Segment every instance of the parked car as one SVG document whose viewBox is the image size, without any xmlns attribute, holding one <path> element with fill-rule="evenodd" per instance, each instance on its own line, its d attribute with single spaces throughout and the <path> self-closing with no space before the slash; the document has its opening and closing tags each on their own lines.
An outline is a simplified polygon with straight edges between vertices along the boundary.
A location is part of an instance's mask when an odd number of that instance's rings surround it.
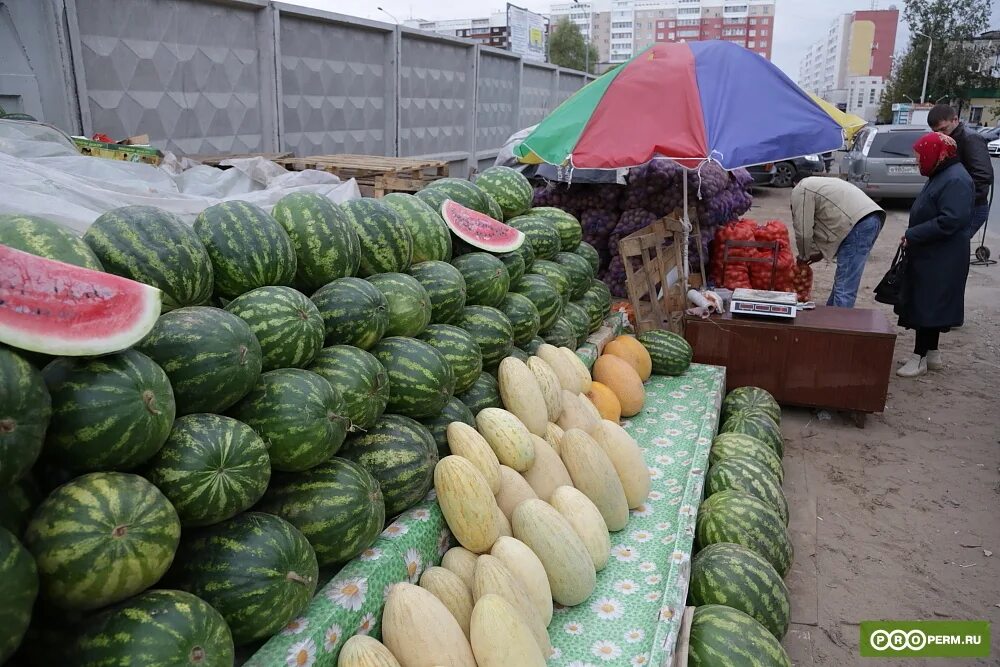
<svg viewBox="0 0 1000 667">
<path fill-rule="evenodd" d="M 928 131 L 923 127 L 910 125 L 882 125 L 863 128 L 856 136 L 853 143 L 843 159 L 842 170 L 847 180 L 861 189 L 874 199 L 897 198 L 913 199 L 917 196 L 926 181 L 920 174 L 913 147 L 917 140 Z"/>
<path fill-rule="evenodd" d="M 752 175 L 754 185 L 760 186 L 765 185 L 769 185 L 775 173 L 775 167 L 773 163 L 766 163 L 768 164 L 756 165 L 747 167 L 748 172 Z"/>
<path fill-rule="evenodd" d="M 989 154 L 993 157 L 1000 157 L 1000 138 L 993 140 L 988 143 L 988 150 Z"/>
<path fill-rule="evenodd" d="M 817 154 L 811 154 L 776 163 L 775 168 L 775 173 L 771 181 L 772 186 L 781 188 L 793 186 L 798 180 L 826 172 L 826 167 L 823 157 Z"/>
<path fill-rule="evenodd" d="M 1000 126 L 996 127 L 986 127 L 982 128 L 978 131 L 980 135 L 988 142 L 1000 139 Z"/>
</svg>

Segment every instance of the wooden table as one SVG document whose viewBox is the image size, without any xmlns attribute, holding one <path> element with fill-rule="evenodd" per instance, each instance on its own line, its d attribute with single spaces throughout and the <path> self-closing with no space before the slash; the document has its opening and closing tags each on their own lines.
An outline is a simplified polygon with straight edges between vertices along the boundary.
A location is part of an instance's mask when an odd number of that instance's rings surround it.
<svg viewBox="0 0 1000 667">
<path fill-rule="evenodd" d="M 727 314 L 706 319 L 688 317 L 685 322 L 685 336 L 694 349 L 694 362 L 726 366 L 728 388 L 751 385 L 767 389 L 782 404 L 866 413 L 884 411 L 897 331 L 882 311 L 857 308 L 853 309 L 818 306 L 815 310 L 799 312 L 795 320 L 744 317 Z"/>
</svg>

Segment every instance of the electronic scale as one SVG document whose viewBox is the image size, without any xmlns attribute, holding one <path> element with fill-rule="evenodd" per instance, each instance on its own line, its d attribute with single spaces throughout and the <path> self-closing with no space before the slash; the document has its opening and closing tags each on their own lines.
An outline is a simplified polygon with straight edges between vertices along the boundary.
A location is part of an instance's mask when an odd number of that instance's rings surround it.
<svg viewBox="0 0 1000 667">
<path fill-rule="evenodd" d="M 797 295 L 793 292 L 783 292 L 738 288 L 733 291 L 730 308 L 732 315 L 759 316 L 795 319 L 797 310 Z"/>
</svg>

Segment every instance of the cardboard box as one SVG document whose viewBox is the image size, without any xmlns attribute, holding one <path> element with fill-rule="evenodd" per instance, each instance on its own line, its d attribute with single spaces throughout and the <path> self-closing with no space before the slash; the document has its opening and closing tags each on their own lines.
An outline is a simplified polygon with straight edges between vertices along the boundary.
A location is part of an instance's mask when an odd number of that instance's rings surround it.
<svg viewBox="0 0 1000 667">
<path fill-rule="evenodd" d="M 119 143 L 108 143 L 82 137 L 72 137 L 81 154 L 96 157 L 133 162 L 139 162 L 158 166 L 163 160 L 163 153 L 154 147 L 147 145 L 126 145 Z"/>
</svg>

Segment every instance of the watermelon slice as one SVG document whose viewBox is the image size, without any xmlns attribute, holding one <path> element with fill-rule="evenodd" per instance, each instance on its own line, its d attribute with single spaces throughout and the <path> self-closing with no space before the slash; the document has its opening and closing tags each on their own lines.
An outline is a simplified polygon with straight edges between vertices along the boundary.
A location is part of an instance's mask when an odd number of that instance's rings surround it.
<svg viewBox="0 0 1000 667">
<path fill-rule="evenodd" d="M 525 238 L 523 233 L 484 214 L 466 207 L 448 198 L 442 203 L 441 212 L 443 219 L 454 234 L 467 243 L 479 249 L 494 253 L 502 253 L 514 251 L 521 247 Z"/>
<path fill-rule="evenodd" d="M 142 339 L 155 324 L 161 308 L 161 292 L 156 288 L 121 277 L 33 255 L 0 244 L 0 341 L 16 348 L 57 356 L 94 356 L 123 350 Z"/>
</svg>

